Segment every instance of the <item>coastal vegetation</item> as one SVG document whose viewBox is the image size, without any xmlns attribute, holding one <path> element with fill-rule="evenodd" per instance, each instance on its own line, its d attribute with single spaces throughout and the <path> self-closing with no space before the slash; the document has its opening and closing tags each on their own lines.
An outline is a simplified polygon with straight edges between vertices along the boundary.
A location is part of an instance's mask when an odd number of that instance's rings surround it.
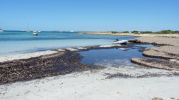
<svg viewBox="0 0 179 100">
<path fill-rule="evenodd" d="M 124 31 L 121 33 L 131 33 L 128 31 Z"/>
<path fill-rule="evenodd" d="M 137 34 L 141 32 L 135 30 L 130 33 L 134 33 Z"/>
<path fill-rule="evenodd" d="M 179 31 L 167 30 L 163 30 L 159 32 L 156 33 L 163 34 L 170 34 L 179 33 Z"/>
<path fill-rule="evenodd" d="M 168 30 L 154 31 L 142 31 L 135 30 L 131 31 L 121 31 L 123 32 L 117 31 L 108 31 L 113 34 L 124 33 L 138 34 L 179 34 L 179 31 L 175 30 Z"/>
<path fill-rule="evenodd" d="M 111 31 L 112 34 L 120 33 L 118 31 Z"/>
<path fill-rule="evenodd" d="M 135 30 L 131 31 L 113 31 L 99 32 L 81 32 L 79 33 L 86 34 L 92 34 L 107 35 L 113 35 L 117 36 L 115 35 L 120 36 L 163 36 L 166 37 L 164 36 L 169 37 L 167 36 L 174 37 L 179 37 L 179 30 L 168 30 L 154 31 L 150 31 L 146 30 L 148 31 L 142 31 Z"/>
<path fill-rule="evenodd" d="M 148 33 L 153 34 L 174 34 L 179 33 L 179 31 L 167 30 L 163 30 L 155 32 L 151 31 L 133 31 L 130 33 L 135 33 L 140 34 L 138 33 L 145 34 L 150 34 Z"/>
</svg>

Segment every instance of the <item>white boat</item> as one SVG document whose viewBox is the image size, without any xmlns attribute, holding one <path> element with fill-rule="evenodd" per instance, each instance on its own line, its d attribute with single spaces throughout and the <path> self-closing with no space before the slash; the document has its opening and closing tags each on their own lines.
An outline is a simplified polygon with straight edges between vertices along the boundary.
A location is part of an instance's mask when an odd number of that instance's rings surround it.
<svg viewBox="0 0 179 100">
<path fill-rule="evenodd" d="M 127 44 L 128 42 L 128 40 L 121 40 L 117 41 L 114 41 L 113 44 Z"/>
<path fill-rule="evenodd" d="M 34 31 L 33 34 L 33 36 L 38 36 L 38 32 Z"/>
</svg>

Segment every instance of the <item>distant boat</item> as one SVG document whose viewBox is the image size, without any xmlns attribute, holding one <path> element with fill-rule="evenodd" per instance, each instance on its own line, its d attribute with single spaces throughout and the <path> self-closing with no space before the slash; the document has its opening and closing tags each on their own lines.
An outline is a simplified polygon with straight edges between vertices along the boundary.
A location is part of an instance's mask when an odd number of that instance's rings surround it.
<svg viewBox="0 0 179 100">
<path fill-rule="evenodd" d="M 38 32 L 37 31 L 33 31 L 33 36 L 38 36 Z"/>
</svg>

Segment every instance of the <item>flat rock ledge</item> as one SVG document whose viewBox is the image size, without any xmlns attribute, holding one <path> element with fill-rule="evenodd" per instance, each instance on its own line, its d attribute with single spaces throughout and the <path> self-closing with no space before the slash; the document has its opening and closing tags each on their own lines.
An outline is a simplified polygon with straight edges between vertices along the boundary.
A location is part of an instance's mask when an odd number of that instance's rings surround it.
<svg viewBox="0 0 179 100">
<path fill-rule="evenodd" d="M 150 44 L 158 45 L 159 47 L 152 48 L 144 50 L 143 55 L 148 57 L 142 58 L 133 58 L 132 61 L 133 62 L 137 64 L 138 64 L 150 67 L 163 69 L 170 70 L 179 70 L 179 38 L 163 37 L 141 37 L 136 40 L 130 41 L 134 43 L 145 44 L 145 43 Z"/>
<path fill-rule="evenodd" d="M 132 62 L 140 65 L 144 65 L 148 67 L 162 69 L 174 71 L 179 71 L 179 65 L 178 61 L 172 60 L 174 59 L 168 60 L 163 59 L 149 58 L 132 58 L 131 60 Z"/>
<path fill-rule="evenodd" d="M 158 50 L 152 49 L 147 49 L 149 50 L 145 50 L 143 53 L 144 56 L 156 58 L 169 59 L 174 59 L 179 60 L 179 56 L 175 54 L 172 53 L 164 52 Z"/>
</svg>

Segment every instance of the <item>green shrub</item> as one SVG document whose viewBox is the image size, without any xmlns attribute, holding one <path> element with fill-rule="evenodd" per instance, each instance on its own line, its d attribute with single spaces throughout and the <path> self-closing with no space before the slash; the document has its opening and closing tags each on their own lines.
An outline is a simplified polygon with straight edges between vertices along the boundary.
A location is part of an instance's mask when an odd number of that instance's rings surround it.
<svg viewBox="0 0 179 100">
<path fill-rule="evenodd" d="M 129 31 L 124 31 L 121 33 L 129 33 Z"/>
<path fill-rule="evenodd" d="M 163 30 L 158 33 L 165 34 L 171 34 L 175 32 L 171 30 Z"/>
<path fill-rule="evenodd" d="M 111 31 L 112 34 L 120 33 L 116 31 Z"/>
<path fill-rule="evenodd" d="M 137 34 L 141 32 L 135 30 L 130 33 L 136 33 Z"/>
<path fill-rule="evenodd" d="M 151 31 L 144 31 L 140 32 L 145 34 L 146 33 L 154 33 Z"/>
</svg>

